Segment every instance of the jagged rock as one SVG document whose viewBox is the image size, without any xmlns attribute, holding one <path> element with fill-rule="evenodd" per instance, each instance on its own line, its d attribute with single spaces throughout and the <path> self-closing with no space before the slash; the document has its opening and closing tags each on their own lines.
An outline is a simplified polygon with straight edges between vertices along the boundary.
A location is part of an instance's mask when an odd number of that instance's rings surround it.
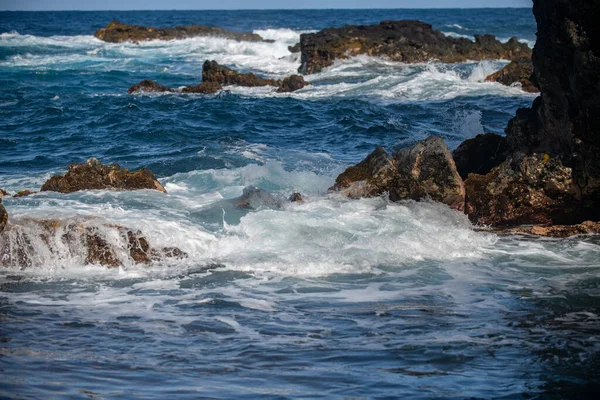
<svg viewBox="0 0 600 400">
<path fill-rule="evenodd" d="M 301 44 L 299 43 L 297 43 L 293 46 L 288 46 L 288 50 L 292 53 L 297 53 L 301 51 Z"/>
<path fill-rule="evenodd" d="M 298 202 L 303 203 L 304 201 L 303 197 L 300 193 L 296 192 L 294 193 L 292 193 L 288 199 L 291 202 Z"/>
<path fill-rule="evenodd" d="M 161 260 L 167 258 L 180 258 L 187 257 L 186 253 L 175 247 L 159 249 L 153 248 L 145 237 L 142 232 L 119 226 L 111 225 L 92 220 L 43 220 L 25 219 L 7 227 L 5 231 L 0 233 L 0 266 L 22 269 L 32 267 L 37 267 L 70 259 L 78 260 L 84 264 L 96 264 L 113 268 L 129 264 L 148 264 L 153 260 Z"/>
<path fill-rule="evenodd" d="M 229 68 L 218 64 L 215 60 L 211 61 L 207 60 L 203 65 L 202 74 L 202 82 L 215 82 L 224 86 L 231 85 L 235 85 L 248 87 L 267 86 L 274 86 L 279 87 L 282 83 L 277 80 L 265 79 L 258 77 L 252 73 L 240 73 Z"/>
<path fill-rule="evenodd" d="M 42 186 L 41 191 L 54 191 L 64 193 L 69 193 L 82 190 L 98 190 L 102 189 L 117 190 L 127 190 L 150 189 L 158 190 L 166 193 L 166 191 L 151 171 L 145 168 L 131 173 L 128 169 L 122 168 L 117 164 L 107 165 L 102 165 L 96 158 L 90 158 L 85 163 L 70 165 L 67 173 L 62 176 L 55 176 L 51 178 Z"/>
<path fill-rule="evenodd" d="M 5 196 L 10 196 L 10 193 L 0 188 L 0 199 L 1 199 Z"/>
<path fill-rule="evenodd" d="M 395 201 L 410 199 L 416 200 L 427 198 L 446 204 L 457 210 L 464 210 L 465 198 L 465 189 L 463 181 L 458 173 L 453 158 L 447 146 L 441 137 L 432 136 L 408 148 L 402 149 L 393 155 L 396 171 L 390 186 L 389 193 L 390 200 Z"/>
<path fill-rule="evenodd" d="M 563 165 L 558 157 L 551 158 L 546 154 L 534 154 L 515 158 L 510 158 L 486 175 L 470 174 L 465 182 L 466 190 L 466 212 L 474 223 L 496 226 L 513 226 L 527 224 L 560 224 L 576 219 L 581 212 L 581 193 L 573 180 L 572 169 Z"/>
<path fill-rule="evenodd" d="M 265 40 L 259 35 L 252 33 L 243 33 L 226 30 L 222 28 L 195 25 L 183 26 L 177 26 L 173 28 L 157 28 L 124 24 L 118 21 L 112 21 L 104 28 L 97 30 L 94 35 L 99 39 L 110 43 L 135 42 L 153 40 L 165 40 L 182 39 L 203 36 L 218 37 L 240 41 L 259 42 L 274 42 L 271 40 Z"/>
<path fill-rule="evenodd" d="M 254 209 L 265 208 L 281 208 L 281 202 L 268 192 L 266 190 L 252 186 L 249 186 L 245 188 L 244 187 L 242 196 L 236 201 L 236 206 L 242 208 L 250 208 Z"/>
<path fill-rule="evenodd" d="M 206 81 L 201 83 L 197 85 L 189 86 L 183 88 L 182 93 L 187 93 L 212 94 L 222 90 L 221 84 L 217 82 Z"/>
<path fill-rule="evenodd" d="M 7 226 L 8 220 L 8 214 L 4 206 L 0 202 L 0 234 L 4 231 L 6 224 Z"/>
<path fill-rule="evenodd" d="M 302 76 L 296 75 L 292 75 L 285 78 L 281 83 L 281 85 L 277 91 L 278 93 L 282 93 L 291 92 L 301 89 L 310 84 L 311 83 L 306 82 Z"/>
<path fill-rule="evenodd" d="M 154 81 L 150 80 L 144 80 L 130 87 L 127 92 L 128 94 L 143 92 L 175 92 L 175 90 L 164 86 L 159 84 Z"/>
<path fill-rule="evenodd" d="M 531 79 L 533 72 L 533 63 L 530 57 L 522 57 L 512 61 L 500 70 L 486 77 L 485 81 L 491 81 L 498 82 L 504 85 L 509 86 L 519 83 L 523 91 L 535 93 L 539 92 L 539 89 Z"/>
<path fill-rule="evenodd" d="M 350 167 L 337 177 L 335 183 L 329 190 L 332 191 L 339 191 L 346 196 L 351 198 L 370 197 L 382 194 L 390 190 L 390 184 L 396 171 L 396 166 L 382 147 L 378 147 L 362 161 L 356 165 Z"/>
<path fill-rule="evenodd" d="M 24 197 L 37 193 L 37 192 L 30 190 L 23 190 L 18 192 L 14 195 L 12 196 L 15 198 Z"/>
<path fill-rule="evenodd" d="M 462 179 L 467 179 L 469 173 L 475 173 L 483 175 L 487 174 L 493 168 L 499 165 L 506 160 L 509 152 L 509 148 L 505 137 L 492 133 L 478 135 L 474 138 L 468 139 L 459 145 L 452 153 L 458 171 Z"/>
<path fill-rule="evenodd" d="M 600 222 L 584 221 L 583 223 L 574 225 L 563 225 L 541 226 L 539 225 L 531 227 L 525 227 L 513 228 L 506 231 L 502 231 L 497 233 L 521 233 L 545 237 L 562 238 L 577 235 L 600 234 Z"/>
<path fill-rule="evenodd" d="M 301 65 L 298 71 L 304 74 L 316 73 L 333 64 L 335 59 L 343 59 L 361 54 L 376 56 L 384 56 L 394 61 L 409 63 L 426 62 L 432 60 L 438 60 L 445 63 L 464 62 L 468 60 L 495 59 L 513 59 L 531 55 L 531 51 L 526 44 L 520 43 L 513 37 L 506 43 L 501 43 L 491 35 L 475 35 L 475 42 L 464 38 L 451 38 L 434 29 L 430 25 L 420 21 L 384 21 L 376 25 L 362 26 L 350 25 L 337 28 L 327 28 L 315 33 L 305 33 L 300 36 Z M 297 50 L 296 46 L 289 50 Z"/>
</svg>

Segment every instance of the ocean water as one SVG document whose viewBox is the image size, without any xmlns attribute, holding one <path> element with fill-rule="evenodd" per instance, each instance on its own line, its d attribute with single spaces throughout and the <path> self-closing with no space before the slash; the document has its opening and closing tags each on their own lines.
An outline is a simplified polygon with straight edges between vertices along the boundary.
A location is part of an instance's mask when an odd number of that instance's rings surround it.
<svg viewBox="0 0 600 400">
<path fill-rule="evenodd" d="M 314 84 L 293 94 L 276 94 L 272 88 L 229 88 L 230 92 L 213 95 L 126 94 L 127 87 L 146 78 L 174 87 L 199 83 L 203 60 L 212 59 L 243 72 L 279 79 L 296 72 L 300 56 L 287 51 L 302 34 L 331 26 L 375 23 L 387 19 L 421 19 L 448 34 L 463 38 L 489 32 L 504 40 L 514 35 L 534 46 L 536 25 L 529 9 L 427 10 L 180 11 L 0 13 L 0 187 L 11 192 L 39 188 L 51 175 L 65 172 L 66 165 L 93 157 L 133 169 L 147 167 L 156 173 L 169 194 L 147 191 L 123 192 L 93 191 L 64 194 L 47 192 L 21 198 L 3 198 L 12 223 L 28 227 L 28 218 L 92 221 L 141 229 L 153 246 L 177 246 L 190 255 L 187 259 L 162 261 L 144 267 L 125 260 L 122 268 L 108 269 L 65 254 L 52 241 L 53 251 L 37 251 L 35 267 L 0 269 L 0 398 L 25 398 L 429 398 L 593 398 L 600 386 L 600 237 L 584 236 L 558 240 L 486 233 L 471 225 L 465 216 L 431 202 L 391 203 L 384 197 L 352 201 L 327 192 L 338 174 L 380 145 L 392 151 L 436 133 L 452 147 L 481 132 L 501 133 L 517 108 L 529 106 L 536 96 L 483 79 L 508 62 L 502 59 L 451 65 L 435 63 L 406 65 L 366 56 L 338 62 L 319 74 L 305 77 Z M 94 39 L 93 32 L 115 18 L 127 23 L 161 26 L 196 23 L 255 32 L 275 43 L 243 43 L 213 38 L 110 44 Z M 283 199 L 295 191 L 304 194 L 305 203 L 286 203 L 280 208 L 237 209 L 234 203 L 248 184 L 260 187 Z"/>
</svg>

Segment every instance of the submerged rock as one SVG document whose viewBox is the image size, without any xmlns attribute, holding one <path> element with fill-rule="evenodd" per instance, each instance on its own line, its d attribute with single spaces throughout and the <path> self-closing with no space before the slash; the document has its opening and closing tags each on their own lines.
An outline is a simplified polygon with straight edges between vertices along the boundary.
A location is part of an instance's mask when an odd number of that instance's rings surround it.
<svg viewBox="0 0 600 400">
<path fill-rule="evenodd" d="M 431 199 L 448 205 L 452 208 L 463 211 L 465 192 L 463 181 L 458 173 L 453 158 L 441 137 L 433 136 L 410 147 L 396 152 L 391 159 L 383 148 L 379 147 L 364 160 L 358 164 L 347 169 L 337 177 L 335 185 L 330 190 L 340 191 L 344 195 L 353 198 L 375 196 L 389 191 L 389 198 L 393 201 Z"/>
<path fill-rule="evenodd" d="M 531 79 L 533 72 L 533 63 L 530 57 L 522 57 L 512 61 L 500 70 L 486 77 L 485 81 L 492 81 L 500 83 L 507 86 L 511 86 L 515 84 L 520 84 L 523 91 L 535 93 L 539 92 L 539 89 Z"/>
<path fill-rule="evenodd" d="M 396 172 L 389 191 L 390 200 L 394 201 L 410 199 L 417 200 L 426 198 L 443 203 L 457 210 L 464 210 L 465 198 L 465 189 L 463 181 L 459 174 L 449 149 L 441 137 L 431 136 L 410 148 L 402 149 L 393 155 L 396 168 Z"/>
<path fill-rule="evenodd" d="M 24 197 L 37 193 L 37 192 L 30 190 L 22 190 L 13 195 L 14 198 Z"/>
<path fill-rule="evenodd" d="M 282 83 L 277 80 L 266 79 L 258 77 L 252 73 L 241 73 L 219 64 L 215 61 L 210 61 L 208 60 L 204 62 L 202 72 L 202 82 L 215 82 L 224 86 L 231 85 L 235 85 L 248 87 L 267 86 L 274 86 L 279 87 Z"/>
<path fill-rule="evenodd" d="M 311 83 L 306 82 L 302 76 L 298 75 L 292 75 L 285 78 L 281 83 L 281 85 L 277 91 L 279 93 L 293 92 L 297 90 L 301 89 L 310 84 Z"/>
<path fill-rule="evenodd" d="M 158 190 L 166 193 L 166 191 L 151 171 L 145 168 L 134 172 L 129 171 L 128 169 L 122 168 L 117 164 L 107 165 L 102 165 L 96 158 L 90 158 L 85 163 L 70 165 L 68 171 L 65 175 L 52 177 L 42 186 L 41 191 L 54 191 L 64 193 L 69 193 L 82 190 L 99 190 L 103 189 L 114 190 L 127 190 L 150 189 Z"/>
<path fill-rule="evenodd" d="M 33 267 L 41 267 L 57 263 L 64 263 L 70 260 L 82 264 L 97 264 L 112 268 L 130 264 L 145 264 L 167 258 L 183 258 L 188 257 L 186 253 L 177 248 L 165 248 L 161 249 L 153 248 L 145 237 L 142 232 L 124 227 L 112 225 L 93 220 L 43 220 L 25 219 L 16 224 L 10 225 L 0 234 L 0 266 L 21 269 Z"/>
<path fill-rule="evenodd" d="M 217 37 L 240 41 L 259 42 L 272 42 L 272 40 L 264 40 L 260 35 L 252 33 L 243 33 L 226 30 L 222 28 L 195 25 L 181 26 L 177 26 L 173 28 L 157 28 L 142 26 L 124 24 L 118 21 L 112 21 L 104 28 L 100 29 L 95 32 L 94 36 L 103 41 L 114 43 L 147 41 L 150 40 L 164 40 L 183 39 L 202 36 Z"/>
<path fill-rule="evenodd" d="M 8 220 L 8 214 L 4 206 L 0 202 L 0 234 L 4 231 L 6 224 L 7 226 Z"/>
<path fill-rule="evenodd" d="M 459 145 L 452 153 L 456 166 L 461 178 L 467 179 L 469 173 L 486 174 L 493 168 L 499 165 L 506 160 L 509 152 L 509 148 L 505 137 L 492 133 L 480 134 L 474 138 L 468 139 Z"/>
<path fill-rule="evenodd" d="M 242 196 L 236 201 L 236 206 L 242 208 L 249 208 L 253 209 L 266 208 L 282 208 L 282 203 L 271 194 L 263 189 L 252 186 L 249 186 L 245 188 L 244 187 Z"/>
<path fill-rule="evenodd" d="M 519 158 L 510 158 L 486 175 L 470 174 L 465 182 L 466 190 L 466 211 L 470 219 L 475 223 L 494 226 L 513 226 L 525 224 L 558 224 L 567 222 L 577 218 L 582 209 L 576 205 L 580 204 L 581 194 L 573 179 L 572 169 L 563 165 L 559 158 L 540 154 L 533 154 Z"/>
<path fill-rule="evenodd" d="M 157 82 L 150 80 L 144 80 L 130 87 L 127 92 L 128 94 L 143 92 L 175 92 L 175 90 L 159 84 Z"/>
<path fill-rule="evenodd" d="M 300 36 L 301 65 L 298 71 L 305 74 L 317 73 L 329 66 L 337 59 L 342 59 L 362 54 L 373 56 L 384 56 L 394 61 L 409 63 L 426 62 L 432 60 L 438 60 L 445 63 L 455 63 L 470 60 L 495 59 L 513 59 L 531 55 L 531 51 L 527 45 L 519 42 L 516 38 L 512 38 L 506 43 L 500 43 L 493 35 L 475 35 L 475 42 L 468 39 L 448 37 L 439 31 L 432 29 L 431 25 L 420 21 L 406 20 L 404 21 L 383 21 L 378 24 L 366 26 L 349 25 L 338 28 L 327 28 L 315 33 L 305 33 Z M 289 50 L 297 50 L 296 46 Z"/>
<path fill-rule="evenodd" d="M 296 202 L 303 203 L 304 201 L 304 199 L 301 193 L 295 192 L 293 193 L 292 193 L 288 199 L 291 202 Z"/>
</svg>

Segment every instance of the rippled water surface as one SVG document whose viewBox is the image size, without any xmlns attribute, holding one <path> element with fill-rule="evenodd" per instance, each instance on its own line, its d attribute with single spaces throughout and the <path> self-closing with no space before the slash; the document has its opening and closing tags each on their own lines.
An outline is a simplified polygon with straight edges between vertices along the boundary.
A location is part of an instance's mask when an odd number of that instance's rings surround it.
<svg viewBox="0 0 600 400">
<path fill-rule="evenodd" d="M 429 202 L 390 203 L 385 197 L 352 201 L 327 192 L 339 173 L 380 145 L 392 151 L 436 133 L 452 147 L 482 131 L 501 133 L 517 108 L 529 106 L 536 96 L 483 79 L 507 63 L 501 59 L 450 65 L 435 63 L 407 65 L 376 58 L 358 57 L 339 62 L 319 74 L 305 77 L 314 84 L 293 94 L 276 94 L 272 88 L 228 88 L 229 92 L 213 95 L 127 95 L 127 87 L 146 78 L 174 87 L 199 83 L 203 60 L 211 59 L 241 71 L 280 79 L 297 71 L 299 55 L 288 52 L 301 33 L 351 23 L 375 23 L 387 19 L 420 19 L 455 37 L 491 32 L 503 40 L 515 35 L 534 46 L 536 27 L 530 9 L 430 10 L 0 13 L 0 187 L 11 192 L 39 188 L 46 179 L 92 156 L 133 169 L 147 167 L 156 173 L 169 194 L 152 191 L 123 192 L 93 191 L 64 194 L 45 192 L 22 198 L 3 198 L 11 224 L 34 230 L 31 220 L 54 218 L 104 227 L 118 225 L 141 230 L 155 247 L 179 246 L 189 257 L 138 266 L 127 260 L 118 270 L 85 264 L 83 258 L 61 251 L 58 238 L 48 239 L 53 251 L 36 251 L 36 267 L 0 269 L 0 398 L 525 398 L 594 398 L 600 389 L 600 237 L 592 236 L 556 240 L 491 234 L 475 229 L 462 214 Z M 258 33 L 275 43 L 247 43 L 211 38 L 110 45 L 94 38 L 92 33 L 114 19 L 129 23 L 162 26 L 196 23 Z M 239 209 L 236 200 L 248 184 L 263 188 L 284 202 L 281 208 Z M 291 192 L 302 192 L 305 203 L 285 203 Z"/>
</svg>

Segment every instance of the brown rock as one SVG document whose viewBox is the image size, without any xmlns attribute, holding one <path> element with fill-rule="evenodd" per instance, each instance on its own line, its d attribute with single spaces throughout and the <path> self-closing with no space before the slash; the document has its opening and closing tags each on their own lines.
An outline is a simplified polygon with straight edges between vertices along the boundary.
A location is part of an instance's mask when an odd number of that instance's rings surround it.
<svg viewBox="0 0 600 400">
<path fill-rule="evenodd" d="M 502 233 L 522 233 L 546 237 L 563 238 L 576 235 L 600 234 L 600 223 L 598 222 L 586 221 L 580 224 L 572 225 L 535 226 L 526 228 L 522 227 L 518 228 L 514 228 Z"/>
<path fill-rule="evenodd" d="M 41 191 L 55 191 L 63 193 L 69 193 L 82 190 L 99 190 L 103 189 L 114 190 L 127 190 L 150 189 L 158 190 L 166 193 L 166 191 L 151 171 L 145 168 L 131 173 L 128 169 L 121 168 L 118 164 L 106 165 L 102 165 L 96 158 L 90 158 L 86 163 L 70 165 L 67 173 L 62 176 L 55 176 L 51 178 L 42 186 Z"/>
<path fill-rule="evenodd" d="M 516 83 L 520 84 L 523 91 L 535 93 L 539 92 L 539 88 L 534 83 L 531 79 L 533 72 L 533 63 L 530 57 L 522 57 L 512 61 L 500 70 L 486 77 L 485 81 L 495 81 L 507 86 L 510 86 Z"/>
<path fill-rule="evenodd" d="M 446 204 L 457 210 L 464 210 L 465 198 L 465 189 L 463 181 L 458 173 L 451 153 L 441 137 L 431 136 L 410 148 L 402 149 L 393 155 L 396 171 L 390 186 L 389 193 L 390 200 L 395 201 L 411 199 L 416 200 L 427 198 Z"/>
<path fill-rule="evenodd" d="M 350 167 L 337 177 L 334 185 L 328 190 L 333 191 L 340 191 L 349 198 L 372 197 L 389 191 L 390 184 L 396 171 L 396 167 L 386 152 L 382 147 L 378 147 L 364 160 L 358 164 Z"/>
<path fill-rule="evenodd" d="M 475 42 L 462 38 L 451 38 L 434 29 L 430 25 L 420 21 L 384 21 L 379 24 L 364 26 L 349 25 L 338 28 L 328 28 L 315 33 L 305 33 L 300 36 L 301 65 L 298 71 L 304 74 L 316 73 L 333 64 L 335 59 L 343 59 L 361 54 L 373 56 L 384 56 L 392 60 L 407 63 L 415 63 L 436 60 L 446 63 L 464 62 L 468 60 L 497 59 L 513 59 L 531 55 L 531 51 L 526 44 L 519 43 L 516 38 L 512 38 L 506 43 L 501 43 L 491 35 L 475 35 Z M 297 50 L 296 46 L 289 50 Z"/>
<path fill-rule="evenodd" d="M 8 214 L 4 206 L 0 202 L 0 234 L 4 231 L 6 224 L 7 226 L 8 220 Z"/>
<path fill-rule="evenodd" d="M 510 158 L 486 175 L 470 174 L 465 182 L 466 190 L 466 212 L 474 223 L 496 226 L 511 226 L 527 224 L 559 224 L 577 218 L 577 214 L 581 211 L 580 205 L 580 192 L 573 180 L 572 169 L 563 165 L 559 158 L 551 158 L 547 155 L 535 154 L 516 159 Z"/>
<path fill-rule="evenodd" d="M 306 82 L 302 76 L 298 75 L 292 75 L 285 78 L 281 83 L 281 85 L 277 91 L 279 93 L 292 92 L 301 89 L 310 84 L 311 83 Z"/>
<path fill-rule="evenodd" d="M 159 84 L 154 81 L 150 80 L 144 80 L 130 87 L 127 92 L 128 94 L 143 92 L 175 92 L 175 90 L 164 86 Z"/>
<path fill-rule="evenodd" d="M 1 199 L 5 196 L 10 196 L 10 193 L 0 188 L 0 199 Z"/>
<path fill-rule="evenodd" d="M 181 39 L 204 36 L 217 37 L 240 41 L 261 42 L 273 42 L 270 40 L 265 40 L 259 35 L 252 33 L 243 33 L 226 30 L 222 28 L 195 25 L 183 26 L 179 26 L 172 28 L 157 28 L 124 24 L 117 21 L 112 21 L 104 28 L 97 30 L 94 35 L 99 39 L 110 43 L 136 42 L 152 40 L 166 40 Z"/>
<path fill-rule="evenodd" d="M 216 61 L 207 61 L 203 64 L 202 77 L 202 82 L 214 82 L 224 86 L 231 85 L 235 85 L 248 87 L 267 86 L 274 86 L 278 87 L 282 84 L 279 80 L 264 79 L 256 76 L 252 73 L 240 73 L 229 68 L 218 64 Z"/>
<path fill-rule="evenodd" d="M 208 94 L 212 94 L 222 90 L 222 85 L 217 82 L 206 81 L 194 86 L 189 86 L 185 87 L 182 91 L 184 93 L 191 93 Z"/>
<path fill-rule="evenodd" d="M 509 152 L 509 148 L 505 137 L 491 133 L 486 134 L 478 134 L 475 138 L 467 139 L 456 148 L 452 154 L 456 167 L 462 179 L 467 179 L 469 173 L 486 174 L 493 168 L 499 165 L 506 160 Z"/>
<path fill-rule="evenodd" d="M 24 197 L 37 193 L 37 192 L 30 190 L 24 190 L 17 192 L 13 197 L 15 198 Z"/>
</svg>

